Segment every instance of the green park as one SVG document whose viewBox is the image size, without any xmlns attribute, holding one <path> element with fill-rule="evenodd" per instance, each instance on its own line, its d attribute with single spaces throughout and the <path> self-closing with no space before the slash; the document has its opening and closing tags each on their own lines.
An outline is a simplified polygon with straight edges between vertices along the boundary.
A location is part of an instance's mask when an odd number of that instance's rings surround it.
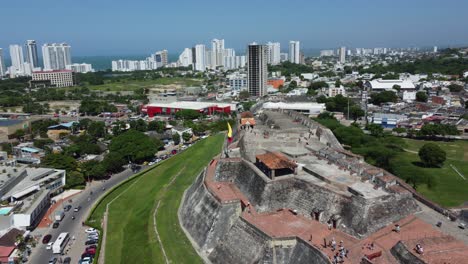
<svg viewBox="0 0 468 264">
<path fill-rule="evenodd" d="M 101 228 L 101 223 L 108 204 L 107 236 L 105 246 L 105 263 L 164 263 L 168 261 L 172 263 L 203 263 L 199 257 L 179 225 L 177 211 L 184 192 L 190 185 L 210 160 L 220 152 L 224 138 L 223 134 L 218 134 L 201 141 L 179 154 L 135 176 L 109 192 L 97 205 L 93 210 L 88 220 L 88 224 L 97 228 Z"/>
<path fill-rule="evenodd" d="M 408 139 L 404 139 L 406 145 L 403 152 L 398 153 L 391 161 L 391 166 L 394 173 L 404 179 L 415 177 L 420 178 L 418 181 L 423 182 L 429 182 L 424 179 L 431 178 L 431 184 L 424 183 L 417 186 L 416 190 L 429 199 L 446 207 L 456 207 L 468 202 L 468 141 L 432 141 Z M 442 166 L 438 167 L 425 167 L 420 164 L 420 159 L 418 155 L 419 150 L 425 143 L 433 143 L 437 145 L 446 152 L 446 159 Z M 454 168 L 455 168 L 463 175 L 461 176 L 457 173 Z"/>
</svg>

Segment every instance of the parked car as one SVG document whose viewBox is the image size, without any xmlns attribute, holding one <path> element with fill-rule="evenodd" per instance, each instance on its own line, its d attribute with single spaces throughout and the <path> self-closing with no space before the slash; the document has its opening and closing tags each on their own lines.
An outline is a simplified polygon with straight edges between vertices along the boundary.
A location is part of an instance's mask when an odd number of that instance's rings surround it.
<svg viewBox="0 0 468 264">
<path fill-rule="evenodd" d="M 89 248 L 91 249 L 86 249 L 84 253 L 89 254 L 94 256 L 96 253 L 96 248 Z"/>
<path fill-rule="evenodd" d="M 92 259 L 92 258 L 94 255 L 86 253 L 85 251 L 81 256 L 82 259 L 88 258 Z"/>
<path fill-rule="evenodd" d="M 97 245 L 91 245 L 85 248 L 87 249 L 84 250 L 97 249 Z"/>
<path fill-rule="evenodd" d="M 63 260 L 63 264 L 70 264 L 71 262 L 71 258 L 70 257 L 67 257 Z"/>
<path fill-rule="evenodd" d="M 87 240 L 98 240 L 99 238 L 99 236 L 95 235 L 91 235 L 93 236 L 89 236 L 88 235 Z"/>
<path fill-rule="evenodd" d="M 52 224 L 54 225 L 52 226 L 54 229 L 59 227 L 59 223 L 60 222 L 56 221 Z"/>
<path fill-rule="evenodd" d="M 96 239 L 90 239 L 92 240 L 87 240 L 85 243 L 85 245 L 91 245 L 99 243 L 98 242 L 98 240 Z"/>
<path fill-rule="evenodd" d="M 81 259 L 81 264 L 91 264 L 92 262 L 92 258 L 90 257 L 86 257 Z"/>
<path fill-rule="evenodd" d="M 81 211 L 79 210 L 83 207 L 80 206 L 78 206 L 74 208 L 74 212 L 76 212 Z"/>
<path fill-rule="evenodd" d="M 64 211 L 66 212 L 70 210 L 72 207 L 72 205 L 68 205 L 64 207 Z"/>
<path fill-rule="evenodd" d="M 56 257 L 52 257 L 49 261 L 48 263 L 51 264 L 55 264 L 57 262 L 57 258 Z"/>
<path fill-rule="evenodd" d="M 42 240 L 42 243 L 45 244 L 49 243 L 52 237 L 52 235 L 48 234 L 44 236 Z"/>
<path fill-rule="evenodd" d="M 46 247 L 46 250 L 51 250 L 52 248 L 53 242 L 49 242 Z"/>
<path fill-rule="evenodd" d="M 96 233 L 99 231 L 97 229 L 93 228 L 89 228 L 84 231 L 87 233 Z"/>
</svg>

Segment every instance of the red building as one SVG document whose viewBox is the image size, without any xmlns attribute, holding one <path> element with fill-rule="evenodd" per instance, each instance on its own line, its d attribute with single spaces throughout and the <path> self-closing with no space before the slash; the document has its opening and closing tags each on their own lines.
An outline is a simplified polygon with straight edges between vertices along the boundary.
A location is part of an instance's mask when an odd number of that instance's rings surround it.
<svg viewBox="0 0 468 264">
<path fill-rule="evenodd" d="M 188 102 L 184 101 L 182 102 L 160 103 L 154 103 L 142 106 L 141 111 L 145 113 L 150 117 L 152 117 L 155 115 L 169 115 L 174 114 L 178 111 L 184 109 L 188 109 L 197 111 L 205 114 L 210 115 L 214 113 L 223 113 L 230 114 L 231 112 L 236 110 L 234 104 L 219 103 L 213 102 Z"/>
</svg>

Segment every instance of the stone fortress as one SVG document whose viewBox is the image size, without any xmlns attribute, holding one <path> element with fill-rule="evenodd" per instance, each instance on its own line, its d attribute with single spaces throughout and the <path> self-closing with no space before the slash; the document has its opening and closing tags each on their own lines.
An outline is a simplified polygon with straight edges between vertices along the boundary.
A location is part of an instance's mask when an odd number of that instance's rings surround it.
<svg viewBox="0 0 468 264">
<path fill-rule="evenodd" d="M 459 236 L 450 234 L 435 226 L 435 219 L 447 219 L 444 215 L 437 213 L 416 199 L 411 188 L 390 173 L 365 163 L 361 157 L 344 150 L 331 131 L 298 113 L 271 111 L 263 112 L 255 117 L 254 126 L 239 124 L 238 140 L 232 144 L 219 156 L 212 160 L 185 194 L 179 210 L 179 219 L 184 230 L 201 257 L 208 263 L 332 263 L 338 250 L 330 249 L 330 241 L 341 242 L 348 252 L 343 263 L 463 263 L 468 257 L 467 241 L 461 241 Z M 413 249 L 418 244 L 425 246 L 425 254 L 419 254 Z M 393 231 L 398 224 L 399 232 Z"/>
</svg>

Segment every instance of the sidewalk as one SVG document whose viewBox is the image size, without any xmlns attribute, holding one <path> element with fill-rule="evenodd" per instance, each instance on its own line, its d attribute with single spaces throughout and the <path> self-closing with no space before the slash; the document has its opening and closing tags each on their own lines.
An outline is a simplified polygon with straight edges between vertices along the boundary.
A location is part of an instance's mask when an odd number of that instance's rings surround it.
<svg viewBox="0 0 468 264">
<path fill-rule="evenodd" d="M 63 193 L 59 195 L 52 198 L 52 202 L 54 202 L 47 211 L 40 223 L 39 223 L 37 227 L 39 228 L 43 228 L 48 227 L 54 222 L 54 213 L 59 206 L 63 206 L 67 200 L 68 200 L 72 197 L 82 192 L 82 190 L 68 190 Z"/>
</svg>

